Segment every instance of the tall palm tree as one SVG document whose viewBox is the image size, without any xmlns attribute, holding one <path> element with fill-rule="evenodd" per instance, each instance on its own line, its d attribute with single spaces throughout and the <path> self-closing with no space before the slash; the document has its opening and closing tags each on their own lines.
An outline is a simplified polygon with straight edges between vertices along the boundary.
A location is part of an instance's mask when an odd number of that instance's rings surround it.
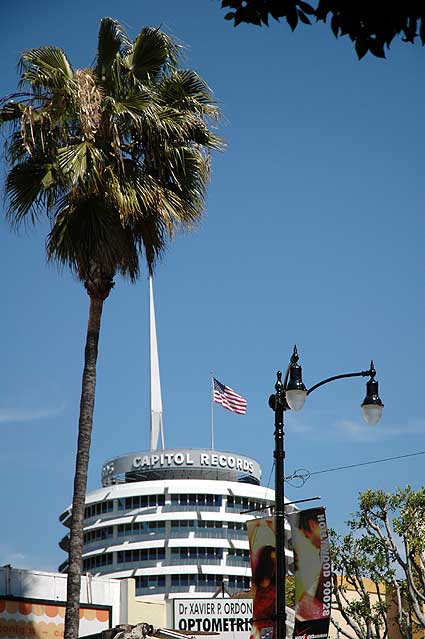
<svg viewBox="0 0 425 639">
<path fill-rule="evenodd" d="M 37 222 L 46 211 L 51 225 L 46 244 L 48 259 L 70 268 L 84 284 L 90 300 L 80 407 L 69 550 L 67 603 L 65 621 L 65 639 L 77 639 L 78 633 L 83 540 L 83 520 L 95 396 L 97 352 L 103 304 L 114 285 L 114 277 L 118 273 L 134 282 L 139 274 L 139 260 L 142 255 L 151 274 L 157 259 L 177 229 L 191 229 L 201 216 L 210 169 L 209 149 L 223 149 L 223 142 L 211 129 L 211 123 L 219 117 L 219 110 L 207 85 L 194 71 L 182 69 L 179 64 L 179 45 L 159 29 L 143 28 L 133 42 L 115 19 L 105 18 L 100 23 L 96 60 L 91 68 L 74 70 L 63 50 L 50 46 L 26 51 L 20 58 L 21 91 L 3 99 L 0 105 L 0 124 L 8 126 L 7 158 L 10 168 L 5 183 L 9 220 L 14 225 Z"/>
</svg>

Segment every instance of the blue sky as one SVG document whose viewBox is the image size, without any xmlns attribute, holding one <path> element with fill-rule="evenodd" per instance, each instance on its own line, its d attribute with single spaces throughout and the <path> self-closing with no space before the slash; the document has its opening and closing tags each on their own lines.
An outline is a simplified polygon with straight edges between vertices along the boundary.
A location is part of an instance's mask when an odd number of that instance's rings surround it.
<svg viewBox="0 0 425 639">
<path fill-rule="evenodd" d="M 0 96 L 14 91 L 17 84 L 16 64 L 21 50 L 46 44 L 64 47 L 75 67 L 87 66 L 93 61 L 100 18 L 107 15 L 118 18 L 134 38 L 143 25 L 160 26 L 188 45 L 186 66 L 196 69 L 211 86 L 224 112 L 219 132 L 227 139 L 228 151 L 214 156 L 207 211 L 200 228 L 192 235 L 178 237 L 157 269 L 155 281 L 157 323 L 163 391 L 166 446 L 201 447 L 209 446 L 210 373 L 248 398 L 248 415 L 235 415 L 215 407 L 215 447 L 254 456 L 262 465 L 265 484 L 271 475 L 273 444 L 273 415 L 266 402 L 274 387 L 276 370 L 286 366 L 294 343 L 298 345 L 307 386 L 333 374 L 365 369 L 374 358 L 385 408 L 383 420 L 373 430 L 362 421 L 360 407 L 365 393 L 364 380 L 344 380 L 325 387 L 310 396 L 302 412 L 286 415 L 286 473 L 301 467 L 313 471 L 425 450 L 424 351 L 424 186 L 423 131 L 425 50 L 395 42 L 387 61 L 368 57 L 359 63 L 348 41 L 336 41 L 326 26 L 299 28 L 293 35 L 285 24 L 262 29 L 225 22 L 218 0 L 138 0 L 59 3 L 23 1 L 0 7 L 2 62 Z M 0 423 L 0 483 L 2 490 L 0 564 L 55 570 L 65 557 L 56 544 L 64 533 L 57 516 L 71 501 L 73 470 L 88 299 L 82 286 L 69 275 L 45 264 L 44 241 L 48 226 L 16 235 L 1 218 L 0 229 L 2 272 Z M 114 455 L 148 447 L 148 292 L 145 272 L 135 287 L 119 279 L 105 307 L 101 338 L 89 488 L 99 487 L 101 463 Z M 422 485 L 425 455 L 312 477 L 302 488 L 287 487 L 287 495 L 294 500 L 321 495 L 331 525 L 341 531 L 362 489 Z"/>
</svg>

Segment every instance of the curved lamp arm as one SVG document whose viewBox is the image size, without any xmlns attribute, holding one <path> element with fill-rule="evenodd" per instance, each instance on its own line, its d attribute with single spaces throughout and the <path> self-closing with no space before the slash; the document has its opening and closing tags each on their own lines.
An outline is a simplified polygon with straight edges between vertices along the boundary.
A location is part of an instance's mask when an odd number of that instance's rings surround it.
<svg viewBox="0 0 425 639">
<path fill-rule="evenodd" d="M 333 376 L 321 381 L 313 386 L 307 390 L 307 396 L 315 390 L 320 387 L 330 382 L 340 379 L 354 377 L 365 377 L 370 376 L 368 377 L 374 378 L 376 374 L 376 370 L 372 366 L 369 370 L 353 373 L 347 373 Z"/>
</svg>

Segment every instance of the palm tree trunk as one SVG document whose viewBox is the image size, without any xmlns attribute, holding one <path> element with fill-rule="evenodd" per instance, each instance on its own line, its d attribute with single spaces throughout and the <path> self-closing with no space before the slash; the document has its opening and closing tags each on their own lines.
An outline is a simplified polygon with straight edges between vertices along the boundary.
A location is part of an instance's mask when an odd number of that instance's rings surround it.
<svg viewBox="0 0 425 639">
<path fill-rule="evenodd" d="M 83 541 L 83 527 L 88 468 L 95 398 L 96 376 L 96 367 L 100 326 L 104 300 L 99 297 L 91 295 L 85 351 L 85 359 L 82 383 L 78 437 L 74 482 L 68 565 L 66 615 L 65 616 L 65 630 L 64 639 L 78 639 Z"/>
</svg>

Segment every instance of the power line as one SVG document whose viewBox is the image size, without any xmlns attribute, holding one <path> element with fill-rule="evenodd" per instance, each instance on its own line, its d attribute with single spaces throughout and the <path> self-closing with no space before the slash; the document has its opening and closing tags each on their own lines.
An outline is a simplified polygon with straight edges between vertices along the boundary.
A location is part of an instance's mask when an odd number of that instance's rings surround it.
<svg viewBox="0 0 425 639">
<path fill-rule="evenodd" d="M 425 451 L 420 451 L 418 452 L 391 457 L 374 460 L 353 464 L 330 468 L 317 471 L 309 471 L 305 469 L 298 469 L 293 472 L 293 474 L 285 478 L 286 481 L 290 481 L 294 479 L 298 479 L 302 482 L 300 486 L 293 486 L 296 487 L 302 487 L 310 477 L 314 475 L 337 471 L 351 468 L 355 468 L 363 466 L 386 462 L 415 456 L 424 455 Z"/>
<path fill-rule="evenodd" d="M 419 452 L 413 453 L 391 457 L 375 460 L 354 464 L 338 467 L 316 471 L 309 473 L 312 475 L 335 471 L 345 469 L 357 467 L 390 461 L 415 456 L 421 455 L 425 454 L 425 451 L 421 451 Z"/>
</svg>

